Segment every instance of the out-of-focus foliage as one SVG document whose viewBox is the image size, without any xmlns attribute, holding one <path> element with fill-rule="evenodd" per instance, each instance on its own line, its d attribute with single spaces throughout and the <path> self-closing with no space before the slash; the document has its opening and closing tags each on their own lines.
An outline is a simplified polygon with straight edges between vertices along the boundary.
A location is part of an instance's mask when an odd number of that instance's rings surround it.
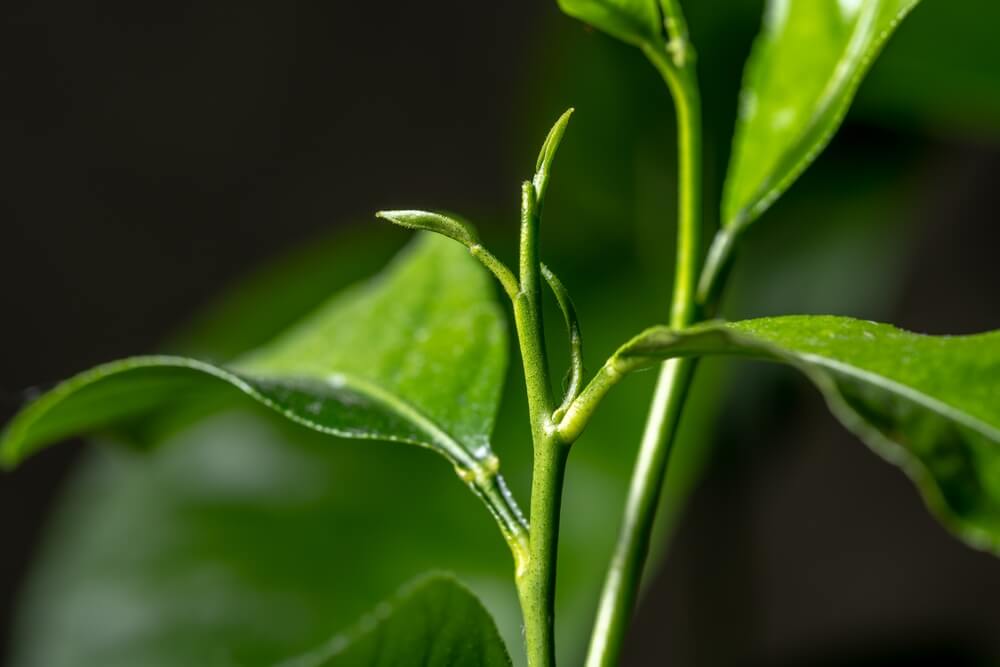
<svg viewBox="0 0 1000 667">
<path fill-rule="evenodd" d="M 508 667 L 511 663 L 495 625 L 487 612 L 475 597 L 452 577 L 441 575 L 430 575 L 406 586 L 390 600 L 381 603 L 349 631 L 338 635 L 319 648 L 303 656 L 281 663 L 280 667 L 393 667 L 410 664 L 431 667 L 453 667 L 459 665 L 490 667 Z"/>
<path fill-rule="evenodd" d="M 88 461 L 66 499 L 21 616 L 21 639 L 12 664 L 79 665 L 267 665 L 313 649 L 349 625 L 403 582 L 429 569 L 451 569 L 488 596 L 492 611 L 506 609 L 496 602 L 499 575 L 509 579 L 511 556 L 483 510 L 455 480 L 449 466 L 420 450 L 375 442 L 341 441 L 259 414 L 232 413 L 204 420 L 149 455 L 111 447 Z"/>
<path fill-rule="evenodd" d="M 956 136 L 994 142 L 1000 139 L 1000 51 L 996 44 L 996 26 L 1000 21 L 1000 4 L 987 0 L 950 0 L 946 2 L 924 2 L 906 19 L 905 26 L 893 37 L 891 45 L 879 58 L 859 96 L 858 111 L 861 116 L 878 121 L 885 126 L 916 132 L 927 132 L 939 137 Z"/>
</svg>

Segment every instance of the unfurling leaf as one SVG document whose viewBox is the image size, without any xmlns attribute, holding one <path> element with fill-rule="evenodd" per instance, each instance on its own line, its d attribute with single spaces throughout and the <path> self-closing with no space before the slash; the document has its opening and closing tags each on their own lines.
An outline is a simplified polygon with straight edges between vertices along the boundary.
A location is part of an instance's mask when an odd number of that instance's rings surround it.
<svg viewBox="0 0 1000 667">
<path fill-rule="evenodd" d="M 397 211 L 379 211 L 375 216 L 401 226 L 413 229 L 431 231 L 452 239 L 468 247 L 476 245 L 479 241 L 477 232 L 471 224 L 455 216 L 438 213 L 416 210 L 399 210 Z"/>
<path fill-rule="evenodd" d="M 380 604 L 353 628 L 333 638 L 323 646 L 305 655 L 281 663 L 277 667 L 393 667 L 405 665 L 421 665 L 427 667 L 452 667 L 462 665 L 481 667 L 510 667 L 511 661 L 495 625 L 488 612 L 474 595 L 452 577 L 438 574 L 426 576 L 404 587 L 390 600 Z"/>
<path fill-rule="evenodd" d="M 752 222 L 780 196 L 825 147 L 841 123 L 860 82 L 888 37 L 919 0 L 769 0 L 762 31 L 754 46 L 746 68 L 731 159 L 723 199 L 723 226 L 736 233 Z"/>
<path fill-rule="evenodd" d="M 712 323 L 678 333 L 663 327 L 648 330 L 625 345 L 616 356 L 626 364 L 639 365 L 666 357 L 717 354 L 749 356 L 787 363 L 801 370 L 815 383 L 840 421 L 889 461 L 901 466 L 912 477 L 937 515 L 970 544 L 1000 553 L 1000 331 L 968 336 L 926 336 L 903 331 L 888 325 L 832 316 L 785 316 L 724 324 Z"/>
<path fill-rule="evenodd" d="M 558 0 L 559 6 L 564 12 L 593 26 L 623 41 L 639 47 L 650 44 L 659 44 L 663 42 L 663 26 L 657 0 Z"/>
<path fill-rule="evenodd" d="M 552 164 L 571 117 L 574 112 L 572 107 L 562 114 L 550 130 L 543 144 L 536 162 L 536 172 L 533 178 L 536 201 L 543 202 L 548 183 Z"/>
<path fill-rule="evenodd" d="M 343 437 L 395 441 L 428 447 L 448 458 L 459 474 L 486 502 L 507 534 L 522 521 L 503 489 L 489 441 L 506 366 L 506 336 L 502 313 L 494 301 L 487 276 L 465 250 L 437 236 L 422 236 L 379 277 L 343 292 L 273 342 L 230 363 L 219 365 L 182 357 L 136 357 L 103 365 L 67 380 L 26 407 L 0 436 L 0 461 L 10 467 L 42 447 L 72 435 L 89 433 L 120 424 L 148 418 L 158 410 L 168 410 L 220 391 L 251 398 L 305 427 Z"/>
</svg>

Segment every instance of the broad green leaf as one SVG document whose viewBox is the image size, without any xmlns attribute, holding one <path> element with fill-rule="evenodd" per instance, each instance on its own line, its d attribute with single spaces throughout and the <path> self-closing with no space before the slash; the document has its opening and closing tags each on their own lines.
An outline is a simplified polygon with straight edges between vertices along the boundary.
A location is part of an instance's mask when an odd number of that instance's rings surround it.
<svg viewBox="0 0 1000 667">
<path fill-rule="evenodd" d="M 505 530 L 521 519 L 505 502 L 502 481 L 495 476 L 498 463 L 489 442 L 506 364 L 505 328 L 487 276 L 463 249 L 435 236 L 422 237 L 378 278 L 344 292 L 277 339 L 225 366 L 182 357 L 158 356 L 132 358 L 103 365 L 69 379 L 25 408 L 10 424 L 0 439 L 0 460 L 9 467 L 40 448 L 74 434 L 93 432 L 119 423 L 147 419 L 155 410 L 204 399 L 221 391 L 242 394 L 311 429 L 341 437 L 395 441 L 428 447 L 447 457 L 461 477 L 484 499 Z"/>
<path fill-rule="evenodd" d="M 662 43 L 663 27 L 657 0 L 558 0 L 560 8 L 566 13 L 591 25 L 621 40 L 636 46 Z"/>
<path fill-rule="evenodd" d="M 404 587 L 390 600 L 381 603 L 350 630 L 336 636 L 321 647 L 303 656 L 282 663 L 277 667 L 392 667 L 404 665 L 421 665 L 427 667 L 451 667 L 461 665 L 488 667 L 509 667 L 511 662 L 492 618 L 476 597 L 451 576 L 435 574 L 424 577 Z"/>
<path fill-rule="evenodd" d="M 1000 331 L 968 336 L 928 336 L 911 333 L 883 324 L 832 316 L 783 316 L 724 324 L 712 323 L 680 334 L 663 327 L 647 330 L 620 349 L 619 357 L 638 363 L 671 356 L 722 354 L 752 356 L 791 364 L 806 374 L 822 391 L 836 417 L 886 459 L 902 467 L 920 487 L 929 505 L 945 523 L 972 545 L 1000 552 Z"/>
<path fill-rule="evenodd" d="M 763 27 L 747 64 L 731 158 L 723 199 L 723 225 L 737 233 L 752 222 L 781 195 L 828 143 L 839 126 L 862 79 L 881 48 L 903 17 L 915 6 L 918 0 L 811 0 L 804 2 L 769 0 Z"/>
</svg>

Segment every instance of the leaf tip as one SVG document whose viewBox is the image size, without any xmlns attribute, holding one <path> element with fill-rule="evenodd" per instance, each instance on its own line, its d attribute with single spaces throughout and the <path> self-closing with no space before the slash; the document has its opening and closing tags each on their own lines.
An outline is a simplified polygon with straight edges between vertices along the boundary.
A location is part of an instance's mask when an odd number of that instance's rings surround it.
<svg viewBox="0 0 1000 667">
<path fill-rule="evenodd" d="M 383 210 L 375 213 L 375 217 L 407 228 L 435 232 L 470 247 L 479 243 L 478 233 L 470 223 L 456 217 L 439 213 L 416 210 Z"/>
<path fill-rule="evenodd" d="M 575 111 L 575 107 L 570 107 L 559 117 L 548 133 L 536 160 L 535 175 L 532 182 L 534 186 L 537 200 L 542 200 L 547 185 L 550 168 L 570 120 Z"/>
<path fill-rule="evenodd" d="M 9 472 L 16 468 L 20 463 L 23 457 L 21 456 L 20 451 L 15 442 L 11 440 L 5 434 L 0 436 L 0 471 Z"/>
</svg>

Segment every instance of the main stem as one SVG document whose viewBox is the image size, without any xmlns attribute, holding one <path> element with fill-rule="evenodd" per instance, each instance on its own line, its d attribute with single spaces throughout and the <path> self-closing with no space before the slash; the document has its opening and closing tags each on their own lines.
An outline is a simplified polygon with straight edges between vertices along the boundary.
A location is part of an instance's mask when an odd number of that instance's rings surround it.
<svg viewBox="0 0 1000 667">
<path fill-rule="evenodd" d="M 662 366 L 628 492 L 622 525 L 602 591 L 587 660 L 587 667 L 613 667 L 617 665 L 637 597 L 647 556 L 657 508 L 673 443 L 686 397 L 695 369 L 695 361 L 686 358 L 668 360 Z M 667 51 L 647 47 L 646 54 L 667 82 L 675 103 L 678 129 L 679 175 L 677 260 L 670 322 L 672 327 L 681 329 L 691 325 L 697 318 L 696 293 L 701 225 L 701 122 L 700 99 L 692 58 L 673 60 Z"/>
<path fill-rule="evenodd" d="M 561 498 L 568 447 L 558 436 L 552 422 L 553 402 L 543 335 L 540 280 L 541 266 L 538 253 L 539 208 L 532 183 L 523 185 L 520 261 L 520 289 L 513 302 L 515 319 L 524 369 L 534 452 L 530 509 L 529 548 L 527 561 L 515 575 L 525 628 L 525 644 L 529 667 L 553 667 L 555 663 L 554 617 L 558 534 Z"/>
<path fill-rule="evenodd" d="M 530 536 L 528 568 L 518 577 L 517 584 L 525 627 L 525 642 L 529 667 L 551 667 L 555 665 L 555 602 L 557 555 L 560 510 L 566 458 L 569 448 L 553 438 L 544 436 L 535 443 L 530 508 Z"/>
</svg>

